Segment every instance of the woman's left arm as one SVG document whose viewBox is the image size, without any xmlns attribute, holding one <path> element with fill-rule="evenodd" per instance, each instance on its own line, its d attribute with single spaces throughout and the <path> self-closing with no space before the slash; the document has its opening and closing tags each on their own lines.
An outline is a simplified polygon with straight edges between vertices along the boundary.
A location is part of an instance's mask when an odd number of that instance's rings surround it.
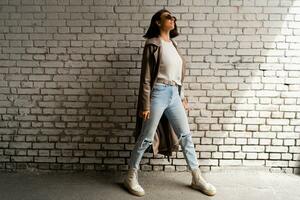
<svg viewBox="0 0 300 200">
<path fill-rule="evenodd" d="M 183 83 L 182 83 L 180 95 L 181 100 L 184 100 L 185 96 L 184 91 L 184 87 Z"/>
<path fill-rule="evenodd" d="M 189 106 L 187 97 L 185 97 L 184 87 L 182 83 L 181 89 L 180 96 L 180 97 L 184 107 L 186 110 L 190 110 L 190 107 Z"/>
</svg>

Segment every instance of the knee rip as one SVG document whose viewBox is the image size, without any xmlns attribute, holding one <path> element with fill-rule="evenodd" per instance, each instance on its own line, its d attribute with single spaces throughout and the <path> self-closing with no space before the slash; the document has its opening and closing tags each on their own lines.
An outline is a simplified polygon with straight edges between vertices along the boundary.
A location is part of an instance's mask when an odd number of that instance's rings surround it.
<svg viewBox="0 0 300 200">
<path fill-rule="evenodd" d="M 187 137 L 191 137 L 191 133 L 189 132 L 187 133 L 182 133 L 179 138 L 179 141 L 181 141 L 181 139 Z"/>
<path fill-rule="evenodd" d="M 146 138 L 146 139 L 143 140 L 141 144 L 141 147 L 147 147 L 152 144 L 152 140 Z"/>
</svg>

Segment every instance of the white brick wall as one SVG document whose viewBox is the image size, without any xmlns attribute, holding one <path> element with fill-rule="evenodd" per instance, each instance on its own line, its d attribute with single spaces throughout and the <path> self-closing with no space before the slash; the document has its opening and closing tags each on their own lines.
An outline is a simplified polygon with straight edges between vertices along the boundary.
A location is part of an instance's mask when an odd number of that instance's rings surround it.
<svg viewBox="0 0 300 200">
<path fill-rule="evenodd" d="M 212 170 L 226 166 L 260 166 L 269 167 L 273 171 L 282 171 L 296 173 L 300 171 L 300 65 L 300 1 L 296 0 L 210 1 L 183 0 L 169 1 L 156 1 L 54 0 L 41 1 L 25 0 L 18 1 L 0 0 L 0 169 L 11 170 L 34 168 L 42 170 L 126 170 L 129 157 L 135 141 L 132 136 L 135 125 L 135 118 L 142 50 L 144 42 L 142 36 L 148 28 L 151 17 L 158 10 L 165 7 L 176 15 L 180 35 L 175 39 L 188 62 L 186 81 L 186 91 L 192 110 L 187 112 L 200 165 L 203 170 Z M 141 163 L 141 170 L 185 171 L 187 167 L 182 151 L 173 155 L 170 162 L 162 156 L 156 159 L 146 152 Z"/>
</svg>

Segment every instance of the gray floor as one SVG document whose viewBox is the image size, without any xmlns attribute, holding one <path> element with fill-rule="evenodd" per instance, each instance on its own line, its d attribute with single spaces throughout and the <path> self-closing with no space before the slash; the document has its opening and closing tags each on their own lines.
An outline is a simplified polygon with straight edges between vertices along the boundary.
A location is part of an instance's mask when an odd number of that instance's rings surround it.
<svg viewBox="0 0 300 200">
<path fill-rule="evenodd" d="M 104 172 L 58 173 L 38 173 L 20 172 L 14 173 L 0 172 L 0 200 L 96 200 L 135 199 L 168 200 L 166 199 L 179 200 L 188 199 L 192 200 L 196 199 L 241 200 L 300 200 L 300 176 L 295 174 L 273 173 L 264 170 L 230 169 L 214 172 L 206 172 L 202 175 L 217 188 L 217 194 L 213 197 L 209 197 L 191 188 L 190 187 L 191 176 L 189 172 L 139 172 L 139 181 L 146 191 L 146 195 L 143 197 L 132 196 L 123 188 L 122 181 L 126 172 Z"/>
</svg>

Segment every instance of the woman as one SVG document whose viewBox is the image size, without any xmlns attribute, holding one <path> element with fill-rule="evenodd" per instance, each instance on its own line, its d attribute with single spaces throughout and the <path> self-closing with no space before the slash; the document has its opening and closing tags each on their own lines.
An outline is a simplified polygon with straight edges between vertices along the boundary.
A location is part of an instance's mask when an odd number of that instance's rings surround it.
<svg viewBox="0 0 300 200">
<path fill-rule="evenodd" d="M 176 42 L 172 39 L 178 35 L 176 23 L 176 19 L 167 9 L 162 9 L 153 15 L 150 26 L 144 37 L 147 38 L 143 53 L 142 67 L 141 72 L 140 94 L 142 105 L 138 115 L 143 118 L 141 133 L 138 138 L 134 148 L 131 153 L 128 172 L 124 182 L 125 187 L 133 194 L 138 196 L 142 196 L 146 193 L 138 182 L 137 172 L 139 168 L 139 164 L 145 151 L 153 141 L 154 135 L 160 119 L 163 113 L 167 116 L 179 139 L 183 152 L 185 158 L 192 175 L 192 188 L 199 190 L 205 194 L 211 196 L 216 194 L 216 188 L 202 177 L 193 143 L 191 134 L 185 109 L 190 109 L 187 100 L 184 95 L 182 84 L 184 73 L 184 61 L 177 50 Z M 156 72 L 152 69 L 156 66 L 153 62 L 153 57 L 158 57 L 159 66 Z M 155 51 L 155 45 L 160 47 L 159 51 Z"/>
</svg>

